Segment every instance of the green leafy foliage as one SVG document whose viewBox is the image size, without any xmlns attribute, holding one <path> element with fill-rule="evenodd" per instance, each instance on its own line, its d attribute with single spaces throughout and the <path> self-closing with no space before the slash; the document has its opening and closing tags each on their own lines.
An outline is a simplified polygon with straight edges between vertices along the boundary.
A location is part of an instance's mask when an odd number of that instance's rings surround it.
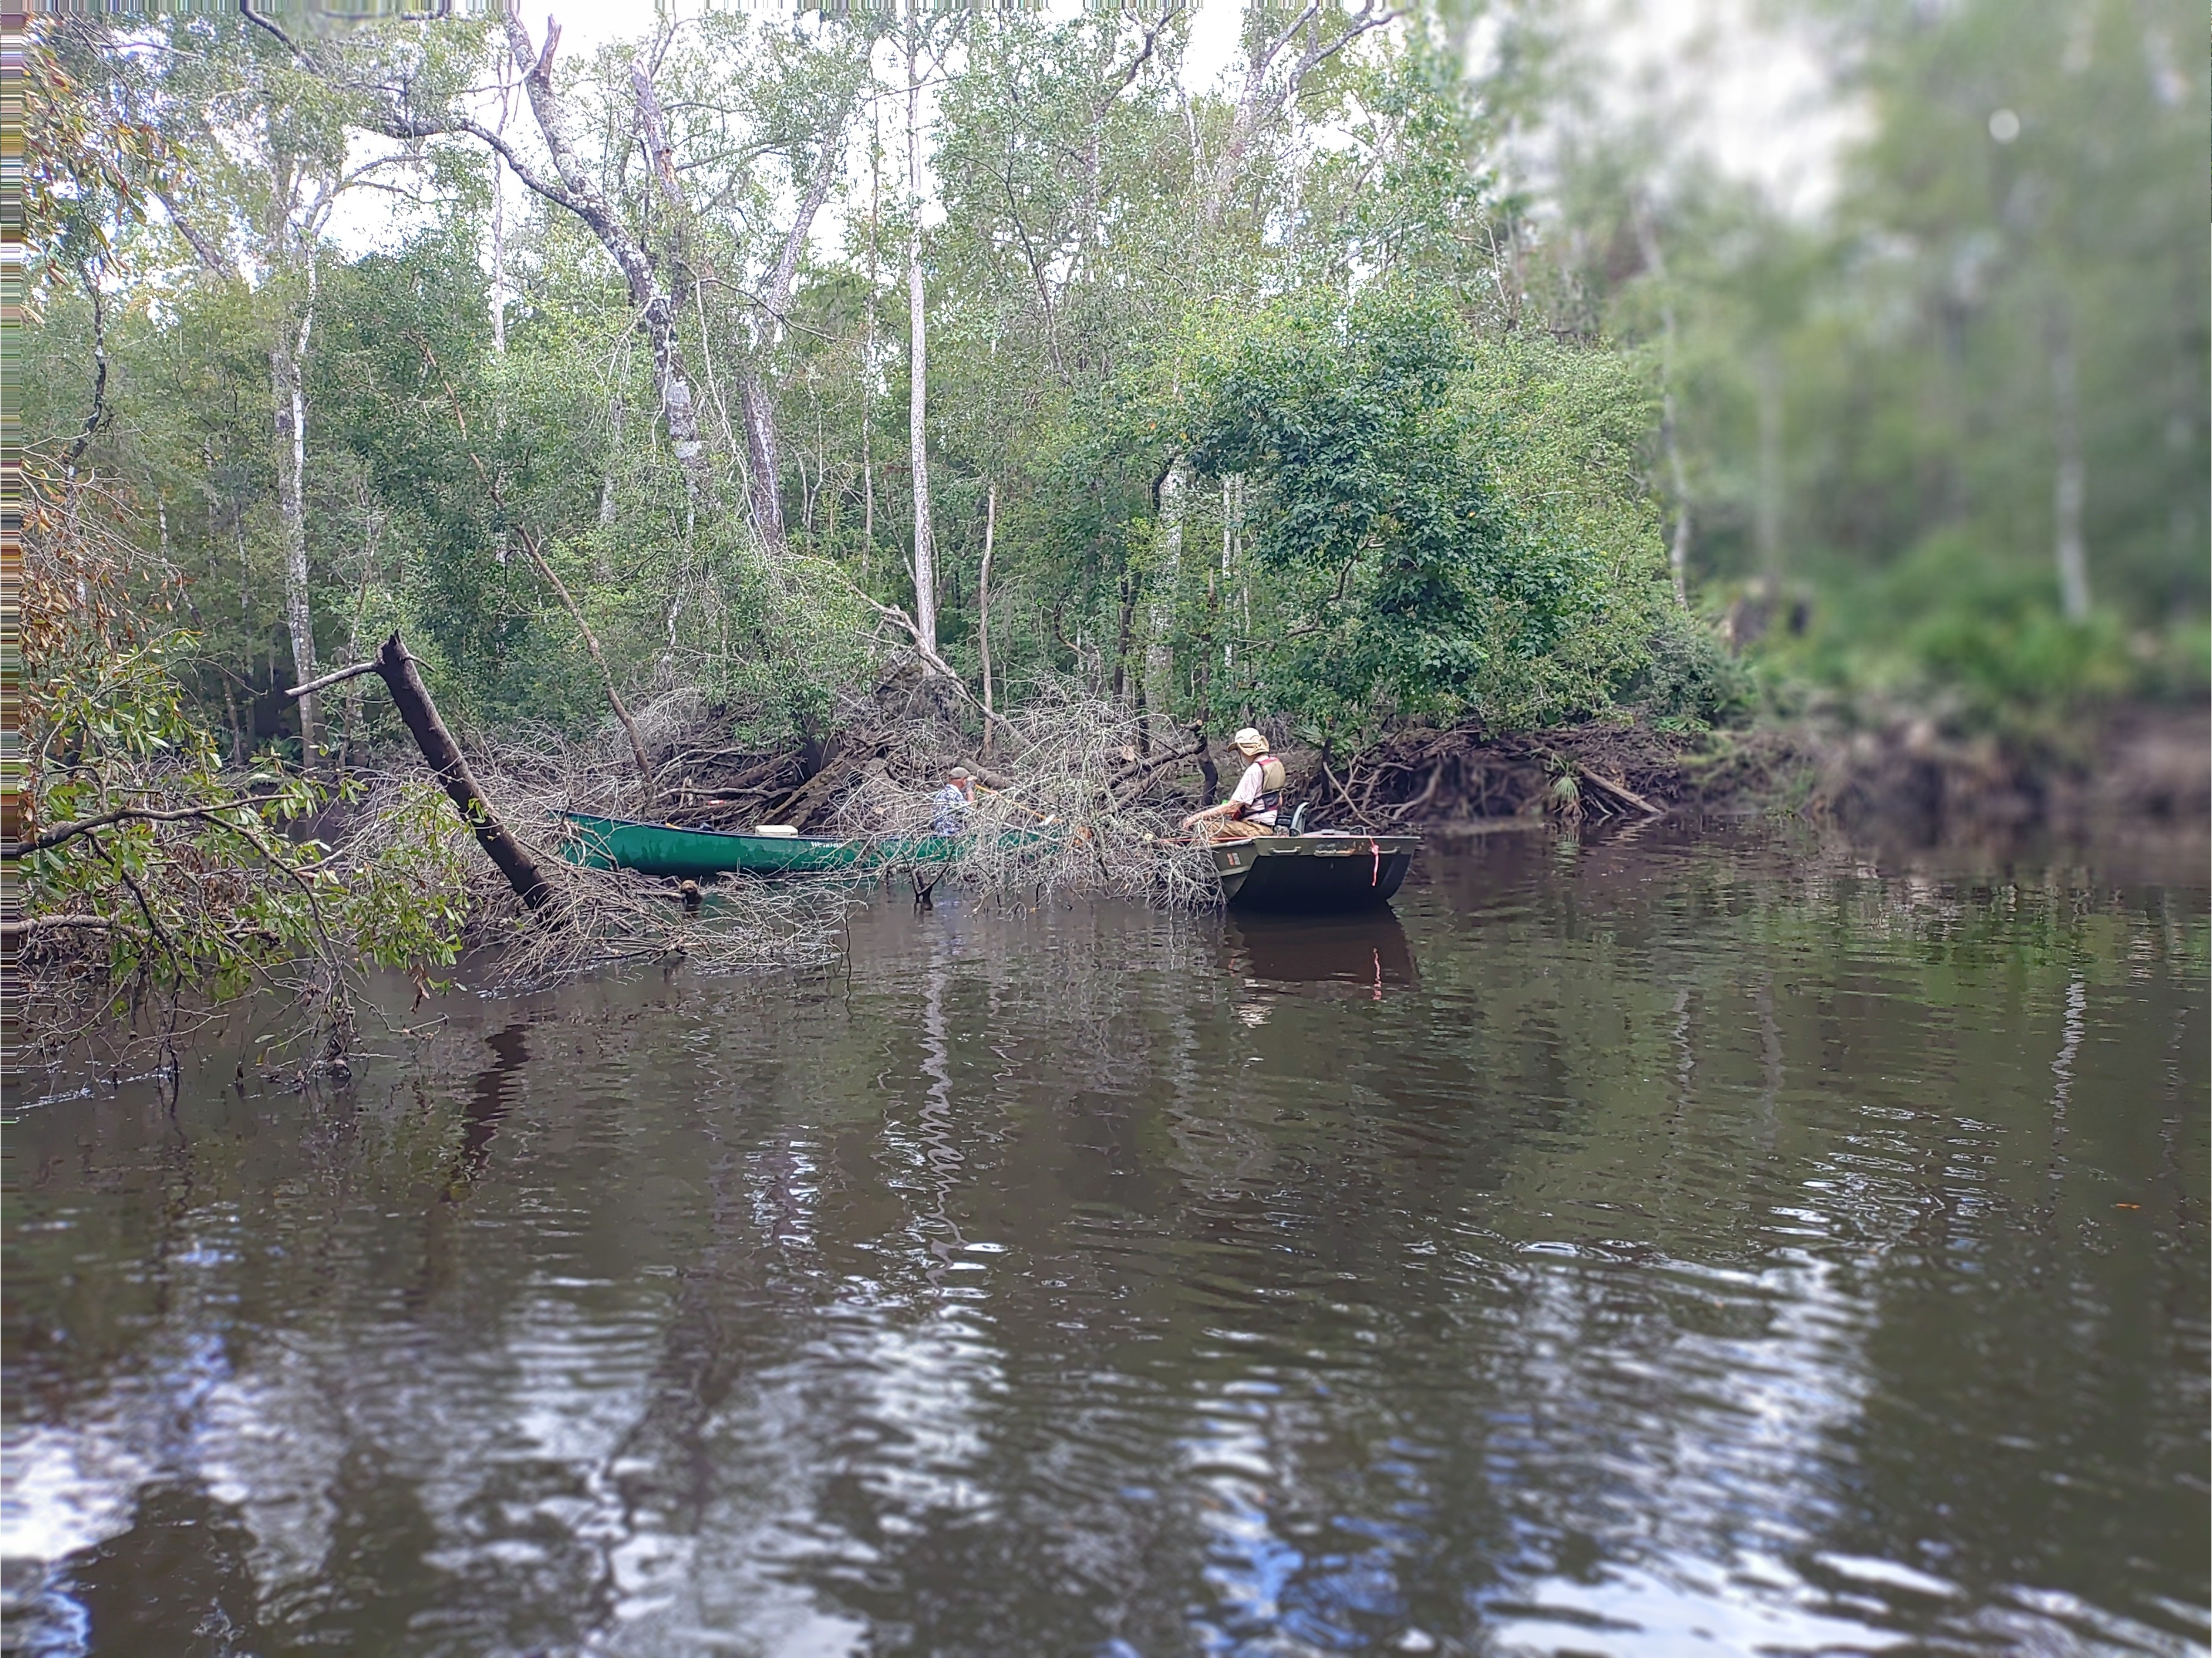
<svg viewBox="0 0 2212 1658">
<path fill-rule="evenodd" d="M 1366 728 L 1389 714 L 1444 720 L 1471 713 L 1503 729 L 1593 712 L 1644 663 L 1649 635 L 1669 608 L 1661 556 L 1631 457 L 1649 395 L 1632 364 L 1607 355 L 1480 334 L 1447 303 L 1381 288 L 1340 310 L 1291 304 L 1243 328 L 1207 366 L 1190 459 L 1203 477 L 1242 476 L 1251 489 L 1255 557 L 1273 584 L 1261 607 L 1270 626 L 1249 641 L 1265 677 L 1255 698 L 1329 727 Z"/>
<path fill-rule="evenodd" d="M 104 940 L 105 950 L 76 965 L 117 997 L 150 987 L 171 997 L 187 991 L 216 1000 L 274 986 L 331 1003 L 361 965 L 376 964 L 422 975 L 456 960 L 465 908 L 465 878 L 450 807 L 427 785 L 406 789 L 341 852 L 300 830 L 315 815 L 361 804 L 359 785 L 329 785 L 270 766 L 241 775 L 226 768 L 212 733 L 191 719 L 168 659 L 193 642 L 181 635 L 118 652 L 85 677 L 60 684 L 47 705 L 40 733 L 42 845 L 19 860 L 26 908 L 54 934 Z M 99 921 L 96 930 L 62 925 L 63 917 Z"/>
</svg>

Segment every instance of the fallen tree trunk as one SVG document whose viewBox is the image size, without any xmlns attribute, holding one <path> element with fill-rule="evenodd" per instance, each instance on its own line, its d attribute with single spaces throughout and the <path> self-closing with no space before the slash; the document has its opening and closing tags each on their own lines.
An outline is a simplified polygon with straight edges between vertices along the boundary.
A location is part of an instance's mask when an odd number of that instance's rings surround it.
<svg viewBox="0 0 2212 1658">
<path fill-rule="evenodd" d="M 1578 769 L 1583 786 L 1595 785 L 1601 793 L 1621 805 L 1650 817 L 1665 816 L 1664 809 L 1654 805 L 1619 781 L 1585 766 Z"/>
<path fill-rule="evenodd" d="M 289 689 L 286 695 L 298 699 L 360 675 L 374 672 L 382 678 L 401 717 L 424 757 L 484 850 L 520 897 L 533 910 L 545 904 L 552 890 L 532 858 L 494 813 L 459 748 L 440 716 L 397 630 L 381 646 L 376 657 Z"/>
<path fill-rule="evenodd" d="M 1118 803 L 1137 799 L 1161 772 L 1176 766 L 1200 760 L 1206 754 L 1207 746 L 1201 731 L 1194 733 L 1196 739 L 1191 750 L 1169 751 L 1158 758 L 1128 766 L 1108 780 L 1108 789 Z"/>
</svg>

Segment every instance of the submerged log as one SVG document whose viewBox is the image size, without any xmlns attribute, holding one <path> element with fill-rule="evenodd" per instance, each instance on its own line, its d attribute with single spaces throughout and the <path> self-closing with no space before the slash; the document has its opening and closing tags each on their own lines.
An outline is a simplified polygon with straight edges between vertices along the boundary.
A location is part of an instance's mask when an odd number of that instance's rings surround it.
<svg viewBox="0 0 2212 1658">
<path fill-rule="evenodd" d="M 374 672 L 382 678 L 401 717 L 424 757 L 484 850 L 520 897 L 533 909 L 544 905 L 552 891 L 533 859 L 494 813 L 457 743 L 443 723 L 397 630 L 381 646 L 376 657 L 289 689 L 286 695 L 297 699 L 359 675 Z"/>
</svg>

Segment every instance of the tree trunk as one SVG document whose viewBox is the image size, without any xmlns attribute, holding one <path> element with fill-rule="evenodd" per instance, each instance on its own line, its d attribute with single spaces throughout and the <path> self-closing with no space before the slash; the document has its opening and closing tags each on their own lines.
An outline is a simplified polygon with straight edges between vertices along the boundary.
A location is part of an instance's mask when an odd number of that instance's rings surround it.
<svg viewBox="0 0 2212 1658">
<path fill-rule="evenodd" d="M 1760 572 L 1768 585 L 1767 603 L 1771 604 L 1778 598 L 1781 571 L 1784 489 L 1783 472 L 1783 382 L 1779 361 L 1771 345 L 1759 349 L 1754 364 L 1757 406 L 1757 487 L 1755 538 Z"/>
<path fill-rule="evenodd" d="M 1648 212 L 1639 204 L 1635 215 L 1635 228 L 1646 266 L 1660 287 L 1662 335 L 1661 372 L 1661 435 L 1674 499 L 1674 523 L 1669 549 L 1669 562 L 1677 604 L 1687 606 L 1686 569 L 1692 535 L 1691 512 L 1686 471 L 1680 448 L 1674 381 L 1674 359 L 1677 349 L 1677 323 L 1662 252 Z"/>
<path fill-rule="evenodd" d="M 220 672 L 225 695 L 226 714 L 232 738 L 232 760 L 234 764 L 243 765 L 251 755 L 250 741 L 240 718 L 232 678 L 228 671 Z"/>
<path fill-rule="evenodd" d="M 983 708 L 986 717 L 984 743 L 988 750 L 993 728 L 994 701 L 989 616 L 990 579 L 994 548 L 996 487 L 994 482 L 987 487 L 985 535 L 978 583 L 978 635 Z"/>
<path fill-rule="evenodd" d="M 270 351 L 280 507 L 285 556 L 285 610 L 295 679 L 304 684 L 318 677 L 309 587 L 304 506 L 304 400 L 303 363 L 314 319 L 315 298 L 314 265 L 310 262 L 308 302 L 294 338 L 289 319 L 280 324 L 277 341 Z M 303 768 L 312 773 L 318 768 L 320 728 L 319 699 L 311 694 L 299 699 Z"/>
<path fill-rule="evenodd" d="M 799 262 L 811 228 L 838 171 L 852 106 L 846 106 L 823 136 L 814 165 L 761 303 L 768 316 L 763 333 L 741 371 L 738 388 L 750 473 L 750 502 L 755 529 L 771 555 L 784 551 L 787 537 L 780 496 L 781 446 L 775 408 L 761 374 L 760 358 L 781 337 Z"/>
<path fill-rule="evenodd" d="M 1115 656 L 1110 687 L 1111 700 L 1119 708 L 1127 697 L 1129 659 L 1139 584 L 1136 574 L 1125 562 L 1119 582 L 1119 605 L 1116 627 Z"/>
<path fill-rule="evenodd" d="M 498 151 L 490 152 L 490 221 L 491 262 L 489 302 L 494 352 L 503 357 L 507 348 L 505 317 L 506 291 L 506 259 L 504 168 Z M 510 109 L 511 58 L 503 54 L 499 56 L 497 71 L 499 113 L 496 131 L 503 135 Z"/>
<path fill-rule="evenodd" d="M 2046 329 L 2053 391 L 2054 475 L 2054 542 L 2063 616 L 2078 624 L 2087 620 L 2091 604 L 2082 524 L 2086 488 L 2085 468 L 2079 440 L 2076 361 L 2069 320 L 2062 305 L 2052 307 Z"/>
<path fill-rule="evenodd" d="M 632 305 L 647 331 L 662 415 L 693 508 L 714 505 L 713 475 L 700 434 L 696 404 L 676 333 L 676 307 L 659 282 L 652 261 L 606 199 L 574 148 L 551 74 L 561 32 L 550 20 L 544 49 L 533 54 L 527 32 L 514 9 L 503 12 L 504 34 L 558 181 L 544 179 L 508 149 L 501 151 L 508 166 L 528 188 L 581 218 L 622 271 Z M 665 125 L 647 82 L 639 107 L 649 145 L 659 154 L 665 149 Z M 466 129 L 484 140 L 495 137 L 472 125 Z"/>
<path fill-rule="evenodd" d="M 1217 592 L 1210 607 L 1217 617 L 1222 616 L 1230 603 L 1231 585 L 1235 569 L 1242 502 L 1241 475 L 1224 475 L 1222 481 L 1223 540 Z M 1224 625 L 1222 660 L 1225 681 L 1235 663 L 1235 642 L 1233 635 Z"/>
<path fill-rule="evenodd" d="M 462 753 L 441 720 L 398 632 L 392 634 L 380 650 L 377 665 L 411 735 L 479 842 L 519 896 L 534 909 L 551 895 L 538 866 L 493 812 Z"/>
<path fill-rule="evenodd" d="M 1175 669 L 1172 637 L 1174 618 L 1181 588 L 1188 471 L 1185 461 L 1179 456 L 1162 476 L 1158 492 L 1158 550 L 1165 601 L 1152 607 L 1143 676 L 1146 683 L 1157 677 L 1162 689 L 1160 702 L 1163 717 L 1173 717 Z"/>
<path fill-rule="evenodd" d="M 713 491 L 695 394 L 684 367 L 676 329 L 677 300 L 659 282 L 650 256 L 629 237 L 620 219 L 592 187 L 594 198 L 583 216 L 623 268 L 632 297 L 647 329 L 665 422 L 694 507 L 713 502 Z M 681 273 L 682 226 L 685 206 L 675 170 L 665 118 L 650 81 L 641 66 L 632 66 L 631 76 L 640 125 L 659 182 L 678 218 L 678 257 L 673 262 Z M 543 67 L 547 106 L 553 104 L 549 62 L 559 33 L 550 21 Z M 573 179 L 566 167 L 561 172 L 572 196 L 584 199 L 577 183 L 590 185 L 580 167 Z M 561 159 L 550 131 L 544 135 L 558 167 Z M 545 126 L 544 112 L 539 111 L 541 130 Z M 509 30 L 519 27 L 510 13 Z"/>
<path fill-rule="evenodd" d="M 617 516 L 616 495 L 617 472 L 623 441 L 625 403 L 619 393 L 611 399 L 610 409 L 610 442 L 603 473 L 598 511 L 598 522 L 602 528 L 614 525 Z M 613 571 L 602 539 L 598 574 L 602 582 L 613 580 Z"/>
<path fill-rule="evenodd" d="M 780 438 L 772 400 L 754 362 L 749 361 L 739 369 L 738 392 L 747 452 L 750 517 L 764 549 L 772 555 L 781 554 L 787 547 L 787 532 L 781 508 L 779 483 L 781 466 Z"/>
<path fill-rule="evenodd" d="M 289 694 L 303 701 L 326 685 L 372 671 L 383 679 L 409 732 L 463 818 L 514 892 L 533 908 L 540 908 L 553 894 L 532 856 L 513 836 L 492 810 L 459 747 L 441 718 L 397 630 L 381 646 L 376 658 L 294 688 Z"/>
<path fill-rule="evenodd" d="M 914 504 L 914 575 L 916 603 L 915 619 L 920 641 L 927 653 L 936 653 L 936 578 L 927 445 L 927 336 L 926 301 L 921 259 L 919 94 L 920 23 L 908 0 L 906 47 L 909 234 L 908 253 L 908 278 L 910 324 L 909 444 Z"/>
<path fill-rule="evenodd" d="M 374 578 L 377 562 L 377 540 L 383 525 L 374 507 L 363 500 L 363 541 L 361 576 L 348 620 L 345 656 L 351 660 L 362 647 L 361 633 L 368 590 Z M 361 687 L 357 680 L 347 680 L 342 695 L 343 719 L 342 734 L 338 741 L 339 768 L 343 774 L 349 766 L 362 743 Z"/>
<path fill-rule="evenodd" d="M 878 258 L 882 147 L 880 134 L 880 107 L 872 100 L 872 131 L 870 152 L 871 190 L 867 251 L 867 273 L 861 393 L 861 427 L 863 505 L 863 537 L 860 575 L 864 588 L 868 579 L 875 530 L 872 454 L 872 398 L 877 358 L 877 307 L 879 281 Z"/>
<path fill-rule="evenodd" d="M 1202 206 L 1204 224 L 1210 230 L 1219 226 L 1244 159 L 1261 128 L 1280 113 L 1295 96 L 1304 78 L 1322 63 L 1370 31 L 1384 27 L 1402 14 L 1370 0 L 1342 15 L 1340 27 L 1324 32 L 1320 22 L 1325 9 L 1321 0 L 1308 0 L 1272 40 L 1262 37 L 1247 56 L 1245 76 L 1222 152 L 1212 167 Z M 1303 48 L 1282 79 L 1271 86 L 1268 80 L 1273 65 L 1287 46 L 1302 33 L 1306 39 Z"/>
</svg>

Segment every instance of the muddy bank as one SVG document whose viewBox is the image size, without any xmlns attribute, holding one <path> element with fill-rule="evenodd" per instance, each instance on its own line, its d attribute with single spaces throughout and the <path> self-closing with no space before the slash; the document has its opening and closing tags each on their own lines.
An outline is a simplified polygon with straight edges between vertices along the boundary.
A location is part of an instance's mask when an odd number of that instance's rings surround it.
<svg viewBox="0 0 2212 1658">
<path fill-rule="evenodd" d="M 1401 732 L 1344 762 L 1309 751 L 1291 756 L 1296 797 L 1307 802 L 1315 821 L 1370 828 L 1538 816 L 1575 821 L 1653 817 L 1677 809 L 1742 809 L 1802 800 L 1810 763 L 1796 738 L 1778 730 L 1677 733 L 1631 722 L 1595 722 L 1546 731 L 1498 735 L 1473 726 Z"/>
<path fill-rule="evenodd" d="M 1849 829 L 1905 838 L 1917 843 L 2028 833 L 2085 837 L 2134 833 L 2203 835 L 2212 821 L 2212 709 L 2134 705 L 2115 710 L 2065 742 L 2016 742 L 1947 733 L 1925 719 L 1901 719 L 1875 729 L 1809 738 L 1803 745 L 1815 768 L 1808 801 Z"/>
<path fill-rule="evenodd" d="M 1346 816 L 1364 826 L 1429 824 L 1544 814 L 1567 819 L 1631 817 L 1663 811 L 1781 811 L 1832 822 L 1852 832 L 1923 845 L 1954 840 L 2037 834 L 2081 838 L 2140 833 L 2203 835 L 2212 821 L 2212 709 L 2136 706 L 2113 710 L 2063 744 L 1958 735 L 1917 717 L 1851 732 L 1810 723 L 1698 733 L 1672 733 L 1635 724 L 1597 724 L 1495 738 L 1473 729 L 1402 732 L 1340 766 L 1307 755 L 1299 778 L 1317 816 Z"/>
</svg>

